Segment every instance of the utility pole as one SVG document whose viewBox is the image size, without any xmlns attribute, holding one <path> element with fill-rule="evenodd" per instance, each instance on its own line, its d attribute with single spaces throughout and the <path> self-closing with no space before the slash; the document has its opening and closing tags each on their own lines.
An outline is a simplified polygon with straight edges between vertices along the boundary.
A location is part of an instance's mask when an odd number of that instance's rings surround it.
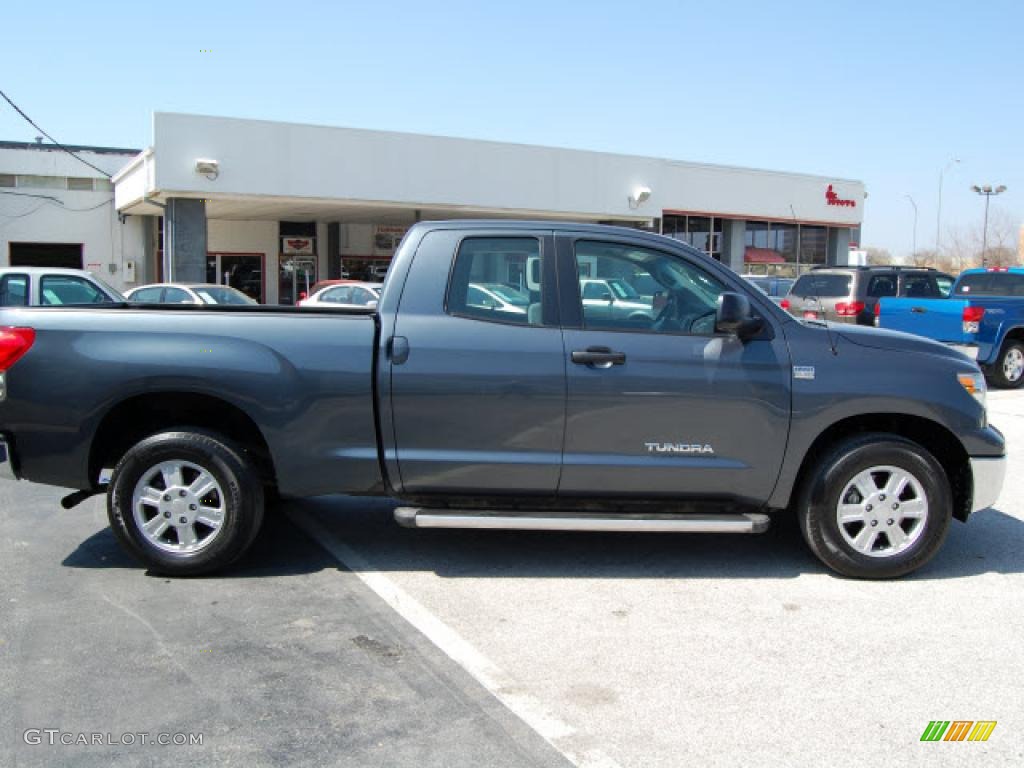
<svg viewBox="0 0 1024 768">
<path fill-rule="evenodd" d="M 918 208 L 913 198 L 908 194 L 905 196 L 910 202 L 913 207 L 914 213 L 914 217 L 912 241 L 912 247 L 911 260 L 913 263 L 916 256 L 916 238 L 918 219 Z"/>
<path fill-rule="evenodd" d="M 937 213 L 937 220 L 935 244 L 936 255 L 938 256 L 940 250 L 941 238 L 942 193 L 943 187 L 944 173 L 954 165 L 961 161 L 957 158 L 952 158 L 940 172 L 939 177 Z"/>
</svg>

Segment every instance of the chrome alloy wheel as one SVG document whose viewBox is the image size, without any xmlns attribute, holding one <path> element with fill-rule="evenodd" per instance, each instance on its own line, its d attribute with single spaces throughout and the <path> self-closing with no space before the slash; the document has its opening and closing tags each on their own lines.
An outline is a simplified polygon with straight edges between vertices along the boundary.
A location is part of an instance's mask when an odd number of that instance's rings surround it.
<svg viewBox="0 0 1024 768">
<path fill-rule="evenodd" d="M 1004 376 L 1008 382 L 1014 383 L 1018 381 L 1024 373 L 1024 354 L 1019 347 L 1013 347 L 1007 351 L 1003 358 L 1003 363 L 1002 367 Z"/>
<path fill-rule="evenodd" d="M 904 552 L 919 540 L 923 533 L 928 512 L 928 500 L 920 481 L 906 470 L 892 466 L 876 466 L 861 472 L 849 481 L 839 498 L 836 510 L 838 527 L 845 541 L 858 553 L 872 557 L 890 557 Z"/>
<path fill-rule="evenodd" d="M 208 546 L 217 536 L 225 523 L 226 501 L 220 485 L 209 471 L 194 463 L 182 461 L 165 461 L 153 466 L 142 474 L 134 489 L 132 500 L 133 516 L 138 529 L 153 546 L 170 553 L 185 554 L 196 552 Z"/>
</svg>

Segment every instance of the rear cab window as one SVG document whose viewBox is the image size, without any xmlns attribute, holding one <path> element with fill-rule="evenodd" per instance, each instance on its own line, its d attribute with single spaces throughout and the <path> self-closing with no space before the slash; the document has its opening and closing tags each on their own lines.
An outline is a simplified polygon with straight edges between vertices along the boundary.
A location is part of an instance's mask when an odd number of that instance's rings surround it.
<svg viewBox="0 0 1024 768">
<path fill-rule="evenodd" d="M 792 287 L 790 294 L 802 297 L 835 298 L 849 296 L 851 292 L 852 276 L 847 274 L 819 274 L 809 273 L 801 276 Z"/>
<path fill-rule="evenodd" d="M 956 295 L 961 296 L 1024 296 L 1024 274 L 1000 272 L 971 274 L 963 276 L 956 286 Z"/>
<path fill-rule="evenodd" d="M 540 241 L 533 237 L 481 237 L 464 239 L 460 245 L 453 267 L 446 299 L 446 311 L 452 315 L 486 321 L 522 325 L 542 325 L 542 277 Z"/>
</svg>

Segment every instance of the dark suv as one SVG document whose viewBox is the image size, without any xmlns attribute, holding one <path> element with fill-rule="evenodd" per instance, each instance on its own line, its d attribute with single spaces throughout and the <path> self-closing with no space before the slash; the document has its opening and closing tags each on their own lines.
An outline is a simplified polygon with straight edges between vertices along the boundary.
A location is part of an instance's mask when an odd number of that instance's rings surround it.
<svg viewBox="0 0 1024 768">
<path fill-rule="evenodd" d="M 875 308 L 880 298 L 891 296 L 918 298 L 943 298 L 949 295 L 955 278 L 932 268 L 889 266 L 837 266 L 815 268 L 799 277 L 782 304 L 783 308 L 798 317 L 868 325 L 873 325 Z"/>
</svg>

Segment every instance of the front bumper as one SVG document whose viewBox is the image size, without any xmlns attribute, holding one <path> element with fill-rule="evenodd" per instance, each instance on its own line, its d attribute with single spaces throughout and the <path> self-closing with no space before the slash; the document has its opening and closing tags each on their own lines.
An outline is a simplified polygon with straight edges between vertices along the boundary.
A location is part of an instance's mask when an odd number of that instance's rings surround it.
<svg viewBox="0 0 1024 768">
<path fill-rule="evenodd" d="M 965 355 L 973 360 L 977 360 L 979 352 L 978 346 L 974 344 L 970 345 L 958 344 L 948 344 L 949 347 Z"/>
<path fill-rule="evenodd" d="M 972 513 L 985 509 L 993 505 L 998 499 L 1003 486 L 1007 467 L 1007 456 L 997 457 L 969 458 L 973 481 L 973 488 Z"/>
<path fill-rule="evenodd" d="M 19 479 L 15 471 L 13 456 L 10 446 L 6 439 L 0 436 L 0 479 L 15 480 Z"/>
</svg>

